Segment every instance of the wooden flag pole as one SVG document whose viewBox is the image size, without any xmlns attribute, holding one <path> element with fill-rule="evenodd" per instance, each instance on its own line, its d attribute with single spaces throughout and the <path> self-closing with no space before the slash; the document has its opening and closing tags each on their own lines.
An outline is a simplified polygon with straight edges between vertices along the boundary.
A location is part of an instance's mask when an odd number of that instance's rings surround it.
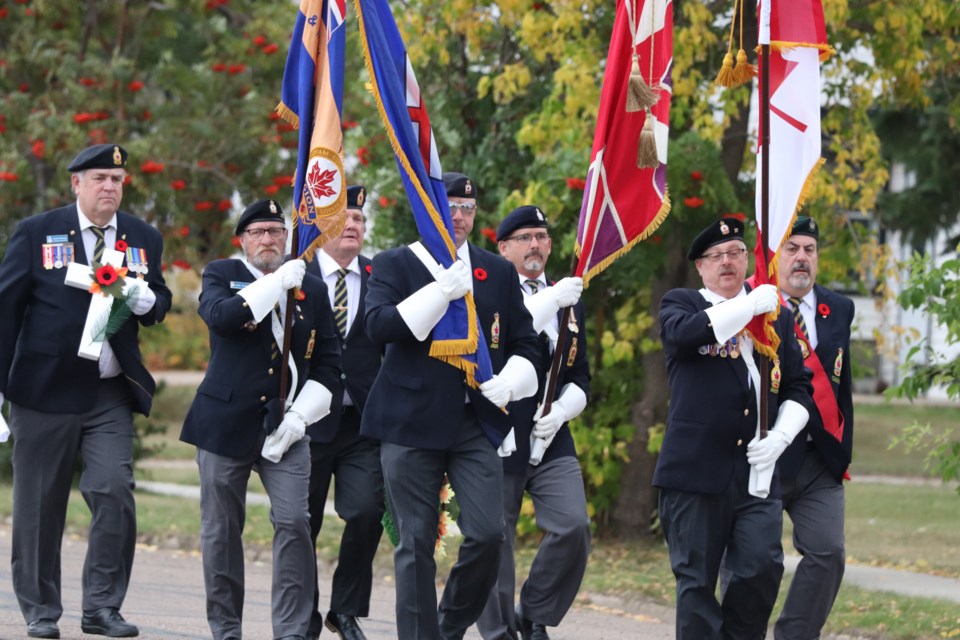
<svg viewBox="0 0 960 640">
<path fill-rule="evenodd" d="M 279 396 L 282 412 L 286 411 L 286 401 L 288 396 L 289 370 L 288 362 L 291 345 L 291 334 L 294 306 L 294 287 L 286 292 L 287 297 L 283 325 L 283 341 L 281 357 L 280 392 Z M 299 225 L 293 224 L 291 245 L 293 252 L 299 251 Z"/>
<path fill-rule="evenodd" d="M 762 0 L 760 22 L 761 89 L 760 94 L 761 140 L 762 155 L 761 160 L 761 253 L 764 263 L 762 267 L 769 274 L 768 256 L 769 236 L 769 170 L 770 148 L 770 30 L 771 0 Z M 759 392 L 759 401 L 760 439 L 767 437 L 768 412 L 768 390 L 770 386 L 770 363 L 768 357 L 761 357 L 759 370 L 761 385 Z"/>
<path fill-rule="evenodd" d="M 550 371 L 547 379 L 543 409 L 541 413 L 541 417 L 549 414 L 556 389 L 557 381 L 562 364 L 563 358 L 563 349 L 568 331 L 569 320 L 573 305 L 563 308 L 559 322 L 557 344 L 552 357 Z M 571 275 L 575 275 L 578 263 L 578 259 L 575 254 L 572 260 L 571 271 Z"/>
</svg>

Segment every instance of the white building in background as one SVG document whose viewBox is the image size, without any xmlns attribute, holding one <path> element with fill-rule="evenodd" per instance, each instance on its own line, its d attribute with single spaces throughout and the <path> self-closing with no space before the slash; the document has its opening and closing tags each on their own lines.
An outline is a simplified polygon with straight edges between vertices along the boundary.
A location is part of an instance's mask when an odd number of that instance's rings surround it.
<svg viewBox="0 0 960 640">
<path fill-rule="evenodd" d="M 877 298 L 861 295 L 850 296 L 855 302 L 856 312 L 852 338 L 858 345 L 852 345 L 853 354 L 862 361 L 854 362 L 855 376 L 858 363 L 862 369 L 875 370 L 875 375 L 860 376 L 855 382 L 855 391 L 863 393 L 874 393 L 899 383 L 904 375 L 902 365 L 907 359 L 910 348 L 921 341 L 931 346 L 940 359 L 950 360 L 960 355 L 960 345 L 948 342 L 946 328 L 936 318 L 918 310 L 903 310 L 895 299 L 903 289 L 907 271 L 901 271 L 899 279 L 887 283 L 892 298 L 880 307 Z M 949 229 L 940 230 L 935 237 L 920 245 L 909 243 L 900 232 L 887 232 L 884 242 L 889 247 L 891 256 L 899 262 L 907 262 L 916 251 L 931 256 L 938 267 L 949 259 L 956 257 L 957 249 L 951 240 L 960 234 L 960 223 Z M 896 193 L 914 185 L 915 175 L 905 170 L 901 164 L 891 166 L 890 190 Z M 945 387 L 940 386 L 931 389 L 926 397 L 936 400 L 948 400 Z M 876 334 L 883 336 L 884 346 L 878 346 Z M 922 351 L 915 358 L 928 359 Z M 915 333 L 919 338 L 909 337 Z"/>
</svg>

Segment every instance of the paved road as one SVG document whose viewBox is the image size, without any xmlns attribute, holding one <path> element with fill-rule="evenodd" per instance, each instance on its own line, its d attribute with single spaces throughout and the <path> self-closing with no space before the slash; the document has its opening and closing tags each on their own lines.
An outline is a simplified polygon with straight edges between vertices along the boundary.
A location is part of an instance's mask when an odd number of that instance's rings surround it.
<svg viewBox="0 0 960 640">
<path fill-rule="evenodd" d="M 141 628 L 140 638 L 197 640 L 210 637 L 204 609 L 205 602 L 201 561 L 198 553 L 160 550 L 139 545 L 127 599 L 122 612 L 127 619 Z M 674 638 L 672 609 L 643 603 L 630 605 L 613 598 L 591 598 L 584 596 L 567 616 L 562 626 L 550 633 L 557 640 L 665 640 Z M 59 623 L 63 640 L 92 640 L 92 636 L 80 632 L 80 576 L 86 545 L 85 539 L 67 538 L 62 547 L 64 616 Z M 248 562 L 246 566 L 245 637 L 260 640 L 271 638 L 269 592 L 271 569 L 269 562 Z M 375 580 L 371 606 L 371 616 L 362 623 L 369 640 L 388 640 L 396 637 L 394 622 L 394 585 L 388 575 Z M 3 560 L 0 564 L 0 639 L 25 638 L 25 626 L 12 590 L 9 563 Z M 0 524 L 0 559 L 10 558 L 10 526 Z M 472 629 L 466 638 L 476 640 L 480 636 Z M 329 593 L 321 593 L 321 602 L 329 601 Z M 321 638 L 334 638 L 328 632 Z"/>
</svg>

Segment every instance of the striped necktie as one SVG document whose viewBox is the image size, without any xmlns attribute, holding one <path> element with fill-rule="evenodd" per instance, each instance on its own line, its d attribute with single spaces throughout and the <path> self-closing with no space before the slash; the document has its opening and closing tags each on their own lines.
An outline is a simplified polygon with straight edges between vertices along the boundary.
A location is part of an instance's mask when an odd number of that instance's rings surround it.
<svg viewBox="0 0 960 640">
<path fill-rule="evenodd" d="M 534 279 L 526 279 L 524 284 L 526 284 L 530 292 L 530 293 L 534 295 L 538 293 L 539 285 L 539 281 Z"/>
<path fill-rule="evenodd" d="M 790 302 L 797 325 L 801 330 L 805 338 L 809 340 L 809 336 L 803 316 L 800 310 L 801 299 L 794 297 L 789 297 L 788 300 Z"/>
<path fill-rule="evenodd" d="M 281 353 L 281 345 L 279 345 L 274 336 L 271 340 L 271 363 L 275 366 L 279 366 Z M 279 303 L 277 303 L 271 313 L 274 316 L 279 320 L 281 327 L 283 324 L 283 320 L 280 311 Z M 271 316 L 271 323 L 273 318 Z"/>
<path fill-rule="evenodd" d="M 334 316 L 337 330 L 341 337 L 346 337 L 348 310 L 348 299 L 346 281 L 347 270 L 340 267 L 337 271 L 337 278 L 334 295 Z"/>
<path fill-rule="evenodd" d="M 93 258 L 94 262 L 100 262 L 105 250 L 105 232 L 110 227 L 104 227 L 102 228 L 95 226 L 90 227 L 96 237 Z"/>
</svg>

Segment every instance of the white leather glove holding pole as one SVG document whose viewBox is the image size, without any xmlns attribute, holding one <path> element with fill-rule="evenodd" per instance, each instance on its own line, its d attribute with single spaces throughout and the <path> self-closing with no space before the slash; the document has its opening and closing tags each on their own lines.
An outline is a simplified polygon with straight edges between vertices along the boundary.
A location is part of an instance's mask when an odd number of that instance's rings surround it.
<svg viewBox="0 0 960 640">
<path fill-rule="evenodd" d="M 777 309 L 780 304 L 780 296 L 776 286 L 765 284 L 757 287 L 744 296 L 739 296 L 708 308 L 705 312 L 710 320 L 717 342 L 722 344 L 742 330 L 754 316 L 769 313 Z"/>
<path fill-rule="evenodd" d="M 435 281 L 426 285 L 406 298 L 397 305 L 397 311 L 418 341 L 424 341 L 429 335 L 433 328 L 446 312 L 450 302 L 463 297 L 471 289 L 472 275 L 465 262 L 457 260 L 451 267 L 434 272 Z"/>
<path fill-rule="evenodd" d="M 330 413 L 332 394 L 325 386 L 315 380 L 308 380 L 294 402 L 286 412 L 281 423 L 274 432 L 265 439 L 261 455 L 272 462 L 277 463 L 293 444 L 303 438 L 307 426 L 318 421 Z"/>
<path fill-rule="evenodd" d="M 10 431 L 5 419 L 0 412 L 0 443 L 6 442 L 10 436 Z M 0 392 L 0 408 L 1 410 L 4 402 L 4 394 Z"/>
<path fill-rule="evenodd" d="M 127 277 L 122 292 L 125 298 L 125 302 L 135 315 L 142 315 L 148 312 L 154 305 L 156 300 L 156 296 L 145 280 L 133 277 Z"/>
<path fill-rule="evenodd" d="M 306 263 L 302 260 L 298 259 L 289 261 L 280 266 L 275 273 L 267 274 L 240 290 L 238 294 L 248 303 L 255 321 L 259 323 L 275 306 L 284 292 L 301 285 L 306 271 Z"/>
<path fill-rule="evenodd" d="M 767 432 L 767 437 L 761 440 L 757 435 L 747 446 L 747 461 L 760 473 L 774 467 L 778 459 L 800 431 L 806 426 L 809 418 L 809 413 L 807 409 L 795 401 L 787 400 L 780 407 L 775 425 Z"/>
<path fill-rule="evenodd" d="M 502 408 L 512 401 L 528 397 L 536 393 L 538 382 L 536 370 L 530 362 L 521 356 L 510 356 L 500 373 L 480 385 L 480 392 L 495 405 Z"/>
<path fill-rule="evenodd" d="M 534 426 L 532 431 L 530 464 L 536 466 L 542 461 L 543 456 L 563 424 L 579 416 L 585 408 L 587 403 L 587 396 L 577 384 L 569 383 L 564 386 L 559 397 L 551 405 L 551 409 L 549 414 L 542 416 L 544 404 L 541 404 L 534 417 Z"/>
<path fill-rule="evenodd" d="M 574 305 L 580 298 L 584 287 L 582 278 L 576 277 L 568 277 L 562 279 L 552 286 L 544 289 L 533 295 L 525 297 L 525 304 L 533 319 L 534 330 L 538 333 L 542 332 L 547 325 L 560 309 Z"/>
</svg>

